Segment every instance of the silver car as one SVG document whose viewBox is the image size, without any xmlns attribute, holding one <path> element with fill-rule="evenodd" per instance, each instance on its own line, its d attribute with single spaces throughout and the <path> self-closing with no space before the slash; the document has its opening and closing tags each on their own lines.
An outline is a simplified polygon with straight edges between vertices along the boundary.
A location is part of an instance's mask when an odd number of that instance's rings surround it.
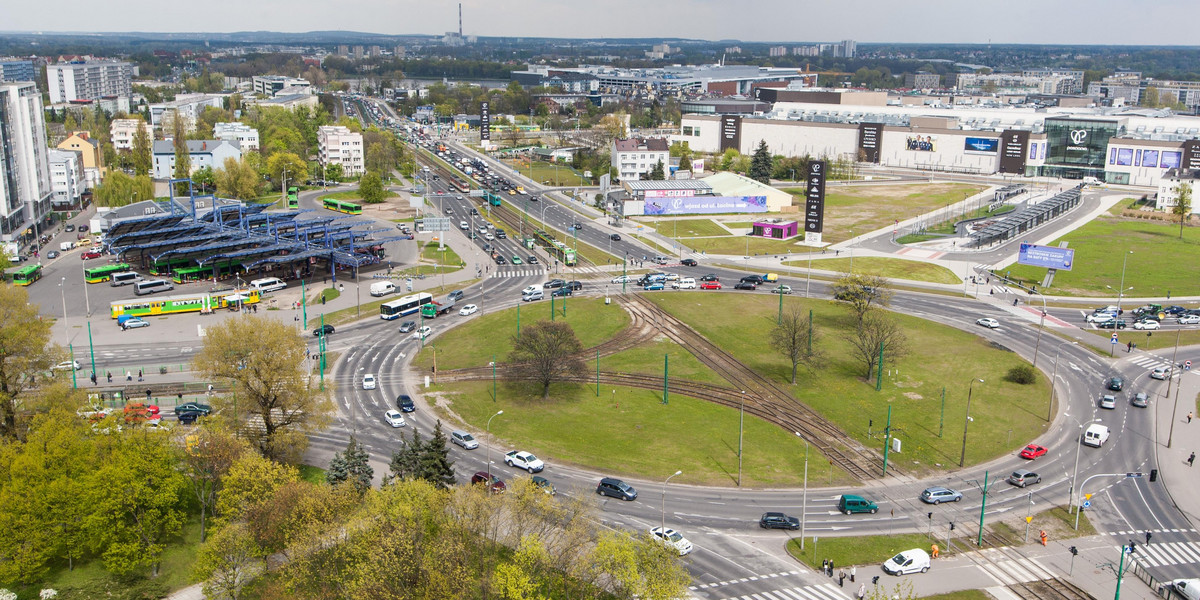
<svg viewBox="0 0 1200 600">
<path fill-rule="evenodd" d="M 945 502 L 958 502 L 963 498 L 962 493 L 951 489 L 939 486 L 925 489 L 921 494 L 920 498 L 923 502 L 936 505 Z"/>
<path fill-rule="evenodd" d="M 467 450 L 477 449 L 479 445 L 470 433 L 459 430 L 451 431 L 451 440 L 454 444 L 458 445 Z"/>
</svg>

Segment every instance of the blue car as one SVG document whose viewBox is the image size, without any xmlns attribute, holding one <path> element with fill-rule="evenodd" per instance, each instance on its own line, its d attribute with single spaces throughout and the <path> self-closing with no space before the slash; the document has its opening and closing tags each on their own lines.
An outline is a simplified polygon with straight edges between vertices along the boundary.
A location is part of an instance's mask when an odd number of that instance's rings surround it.
<svg viewBox="0 0 1200 600">
<path fill-rule="evenodd" d="M 649 291 L 664 290 L 664 284 L 660 282 L 647 283 L 644 287 L 644 291 Z"/>
</svg>

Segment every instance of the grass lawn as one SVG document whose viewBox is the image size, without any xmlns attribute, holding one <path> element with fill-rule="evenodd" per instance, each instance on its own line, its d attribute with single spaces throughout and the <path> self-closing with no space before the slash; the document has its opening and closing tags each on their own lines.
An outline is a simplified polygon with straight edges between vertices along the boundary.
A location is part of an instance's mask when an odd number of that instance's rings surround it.
<svg viewBox="0 0 1200 600">
<path fill-rule="evenodd" d="M 957 466 L 961 447 L 961 426 L 966 417 L 966 397 L 972 376 L 985 380 L 974 393 L 971 415 L 976 422 L 990 423 L 989 427 L 974 427 L 970 433 L 965 463 L 975 464 L 1012 451 L 1044 431 L 1049 388 L 1043 376 L 1034 385 L 1022 386 L 1003 380 L 1010 368 L 1027 362 L 1011 352 L 970 333 L 906 315 L 894 315 L 906 331 L 911 352 L 886 370 L 882 390 L 876 393 L 874 381 L 863 381 L 864 366 L 850 355 L 850 343 L 845 339 L 854 326 L 850 313 L 840 305 L 827 301 L 786 298 L 784 304 L 814 311 L 818 347 L 827 355 L 820 368 L 808 375 L 802 372 L 795 387 L 789 384 L 791 364 L 765 344 L 776 321 L 778 299 L 760 296 L 682 292 L 649 297 L 754 369 L 782 385 L 864 445 L 881 448 L 883 441 L 879 435 L 891 405 L 893 427 L 905 446 L 902 455 L 892 454 L 892 463 L 909 474 L 926 474 Z M 946 397 L 944 433 L 939 437 L 943 389 Z M 868 422 L 874 420 L 873 436 L 868 437 Z"/>
<path fill-rule="evenodd" d="M 668 356 L 669 380 L 684 380 L 726 386 L 730 383 L 703 364 L 693 355 L 678 344 L 661 336 L 650 343 L 623 351 L 600 359 L 600 370 L 628 373 L 651 374 L 661 376 L 663 372 L 664 355 Z M 594 361 L 588 365 L 594 369 Z"/>
<path fill-rule="evenodd" d="M 318 290 L 312 293 L 307 299 L 307 303 L 310 308 L 321 306 L 321 298 L 324 297 L 325 301 L 328 302 L 334 300 L 340 296 L 340 293 L 336 286 L 331 286 L 322 290 Z"/>
<path fill-rule="evenodd" d="M 560 164 L 556 167 L 554 163 L 542 161 L 533 161 L 531 174 L 529 163 L 522 161 L 505 160 L 504 162 L 524 176 L 540 183 L 556 186 L 581 186 L 590 185 L 590 181 L 583 178 L 581 174 L 576 173 L 569 165 Z"/>
<path fill-rule="evenodd" d="M 357 188 L 357 189 L 330 193 L 323 195 L 318 198 L 318 201 L 324 201 L 325 199 L 348 200 L 361 200 L 362 197 Z M 387 198 L 398 197 L 397 193 L 385 188 L 384 191 L 385 192 L 384 197 Z"/>
<path fill-rule="evenodd" d="M 950 270 L 937 264 L 884 257 L 859 257 L 852 260 L 848 258 L 837 258 L 813 260 L 812 268 L 845 273 L 849 271 L 852 263 L 855 273 L 881 276 L 891 278 L 951 284 L 962 283 L 961 279 Z M 808 268 L 810 262 L 806 260 L 784 261 L 784 265 Z"/>
<path fill-rule="evenodd" d="M 983 190 L 984 186 L 952 183 L 918 183 L 914 184 L 833 186 L 826 191 L 823 240 L 836 243 L 850 238 L 851 230 L 861 235 L 910 218 L 959 202 Z M 803 206 L 804 191 L 801 187 L 783 190 L 793 194 L 795 204 Z"/>
<path fill-rule="evenodd" d="M 309 465 L 302 464 L 298 466 L 300 478 L 305 481 L 316 484 L 322 484 L 326 483 L 326 470 L 322 468 Z"/>
<path fill-rule="evenodd" d="M 380 305 L 408 294 L 406 292 L 400 292 L 361 304 L 361 310 L 356 306 L 351 307 L 325 314 L 325 323 L 336 325 L 355 321 L 361 318 L 378 318 Z M 428 289 L 420 290 L 431 294 L 436 298 L 456 289 L 464 289 L 480 281 L 476 279 L 455 285 L 440 286 Z M 308 327 L 311 329 L 320 326 L 320 307 L 319 303 L 315 306 L 311 304 L 308 307 Z M 410 268 L 404 272 L 394 272 L 393 283 L 403 287 L 403 279 Z M 424 265 L 420 267 L 429 269 L 428 273 L 433 275 L 435 267 L 431 265 Z M 367 288 L 374 280 L 369 281 L 364 279 L 362 285 Z M 364 290 L 366 297 L 371 298 L 368 293 Z M 448 272 L 453 270 L 442 268 Z"/>
<path fill-rule="evenodd" d="M 777 240 L 766 238 L 743 235 L 721 237 L 689 239 L 684 241 L 684 245 L 696 251 L 702 251 L 708 254 L 740 256 L 770 254 L 768 255 L 792 253 L 797 254 L 806 253 L 810 248 L 798 244 L 803 241 L 803 236 L 787 240 Z"/>
<path fill-rule="evenodd" d="M 414 360 L 414 366 L 426 369 L 432 366 L 433 345 L 438 347 L 438 367 L 443 370 L 487 365 L 495 357 L 502 363 L 512 349 L 511 337 L 516 334 L 518 313 L 515 308 L 470 318 L 460 317 L 456 314 L 441 318 L 470 320 L 465 324 L 457 326 L 432 340 L 427 340 L 426 347 Z M 605 306 L 602 298 L 569 298 L 567 302 L 566 322 L 572 325 L 584 348 L 591 347 L 609 339 L 630 324 L 629 314 L 615 304 Z M 542 301 L 523 303 L 520 308 L 522 328 L 537 321 L 549 319 L 550 298 Z M 555 320 L 563 320 L 561 298 L 555 298 L 555 307 L 559 312 Z"/>
<path fill-rule="evenodd" d="M 752 228 L 753 224 L 753 221 L 737 222 L 728 222 L 724 222 L 725 226 L 732 229 L 737 229 L 741 228 L 748 229 Z"/>
<path fill-rule="evenodd" d="M 1096 529 L 1089 521 L 1086 510 L 1079 516 L 1079 530 L 1074 529 L 1075 515 L 1069 512 L 1066 506 L 1057 506 L 1032 515 L 1032 520 L 1029 524 L 1029 543 L 1037 543 L 1039 532 L 1043 530 L 1047 531 L 1049 540 L 1057 540 L 1096 535 Z M 1026 525 L 1023 514 L 1007 516 L 1004 520 L 987 523 L 998 535 L 1006 538 L 1016 545 L 1025 543 Z"/>
<path fill-rule="evenodd" d="M 881 564 L 886 560 L 905 550 L 920 548 L 927 551 L 932 542 L 926 535 L 913 533 L 881 536 L 828 537 L 820 536 L 815 543 L 812 538 L 805 538 L 805 550 L 801 552 L 799 538 L 793 538 L 787 542 L 787 551 L 795 558 L 815 569 L 819 569 L 825 559 L 833 559 L 836 569 L 853 565 Z"/>
<path fill-rule="evenodd" d="M 1128 295 L 1143 297 L 1200 295 L 1200 280 L 1191 269 L 1182 267 L 1200 261 L 1200 227 L 1185 227 L 1180 241 L 1178 223 L 1174 224 L 1117 217 L 1101 216 L 1082 227 L 1048 244 L 1056 247 L 1060 241 L 1069 241 L 1069 248 L 1075 249 L 1075 265 L 1072 271 L 1058 271 L 1049 293 L 1061 295 L 1116 297 L 1121 281 L 1123 261 L 1128 257 L 1125 267 L 1125 286 L 1134 288 Z M 1012 277 L 1031 285 L 1040 285 L 1047 269 L 1013 265 L 1009 270 Z"/>
<path fill-rule="evenodd" d="M 445 244 L 439 252 L 439 243 L 431 241 L 424 244 L 421 255 L 423 259 L 431 261 L 438 264 L 453 266 L 457 268 L 461 268 L 462 260 L 452 248 Z"/>
<path fill-rule="evenodd" d="M 469 423 L 479 436 L 488 418 L 501 409 L 505 414 L 492 420 L 491 431 L 495 437 L 535 453 L 552 465 L 566 462 L 584 465 L 617 476 L 631 476 L 660 480 L 678 468 L 684 472 L 672 482 L 700 485 L 734 485 L 737 476 L 738 410 L 671 393 L 668 403 L 663 405 L 661 391 L 604 386 L 598 398 L 594 387 L 583 384 L 564 384 L 552 386 L 549 400 L 542 400 L 537 384 L 500 382 L 496 402 L 491 398 L 492 382 L 480 381 L 435 385 L 425 394 L 445 393 L 439 402 Z M 804 466 L 803 444 L 790 432 L 746 414 L 743 460 L 743 486 L 797 486 Z M 641 491 L 653 499 L 656 489 Z"/>
<path fill-rule="evenodd" d="M 731 235 L 727 230 L 710 219 L 671 219 L 656 221 L 635 220 L 649 227 L 654 227 L 658 233 L 667 237 L 689 238 L 694 237 L 717 236 L 727 236 Z"/>
</svg>

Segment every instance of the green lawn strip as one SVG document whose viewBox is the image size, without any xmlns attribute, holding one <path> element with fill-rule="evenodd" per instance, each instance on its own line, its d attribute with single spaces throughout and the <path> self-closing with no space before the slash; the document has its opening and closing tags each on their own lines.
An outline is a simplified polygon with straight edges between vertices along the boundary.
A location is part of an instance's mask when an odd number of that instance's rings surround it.
<svg viewBox="0 0 1200 600">
<path fill-rule="evenodd" d="M 543 161 L 533 161 L 532 166 L 532 173 L 528 164 L 523 161 L 504 160 L 504 162 L 511 168 L 517 171 L 521 176 L 531 179 L 544 185 L 563 186 L 581 186 L 590 185 L 590 181 L 585 179 L 568 165 L 560 165 L 556 167 L 554 163 Z"/>
<path fill-rule="evenodd" d="M 907 234 L 896 239 L 896 242 L 900 244 L 913 244 L 945 237 L 940 235 L 922 234 Z"/>
<path fill-rule="evenodd" d="M 1200 295 L 1200 280 L 1191 269 L 1182 267 L 1200 262 L 1200 227 L 1184 227 L 1182 241 L 1178 224 L 1167 223 L 1102 216 L 1048 244 L 1055 247 L 1063 240 L 1075 251 L 1075 263 L 1072 271 L 1058 270 L 1051 290 L 1058 295 L 1115 297 L 1121 282 L 1123 263 L 1126 276 L 1124 286 L 1135 288 L 1127 294 L 1142 297 L 1155 297 Z M 1040 285 L 1047 269 L 1014 265 L 1004 271 L 1027 286 Z"/>
<path fill-rule="evenodd" d="M 427 369 L 433 365 L 432 346 L 438 347 L 438 368 L 442 370 L 483 366 L 492 361 L 493 354 L 499 362 L 505 362 L 512 349 L 512 339 L 517 329 L 518 309 L 514 308 L 467 318 L 452 314 L 438 319 L 466 320 L 436 338 L 426 341 L 426 347 L 413 360 L 414 366 Z M 562 298 L 555 298 L 555 309 L 559 310 L 554 320 L 569 322 L 585 348 L 595 346 L 611 338 L 631 323 L 628 313 L 616 304 L 604 305 L 602 298 L 567 298 L 567 317 L 562 316 Z M 523 303 L 520 307 L 521 326 L 525 327 L 538 321 L 550 319 L 551 302 L 549 297 L 542 301 Z"/>
<path fill-rule="evenodd" d="M 399 292 L 389 296 L 362 303 L 361 310 L 356 306 L 325 313 L 325 323 L 336 325 L 355 321 L 361 318 L 378 318 L 381 304 L 395 300 L 409 293 Z M 436 300 L 453 290 L 464 289 L 479 282 L 478 278 L 469 281 L 426 289 L 420 291 L 432 294 Z M 320 326 L 320 304 L 308 304 L 308 327 L 313 328 Z M 402 290 L 404 274 L 394 274 L 393 280 Z M 372 281 L 364 280 L 362 285 L 367 288 Z M 434 268 L 431 264 L 423 267 Z"/>
<path fill-rule="evenodd" d="M 881 430 L 891 403 L 892 424 L 903 443 L 904 453 L 891 455 L 892 464 L 908 472 L 925 473 L 957 467 L 962 443 L 961 427 L 966 417 L 967 388 L 973 376 L 986 381 L 975 385 L 971 416 L 976 421 L 990 425 L 971 429 L 965 463 L 976 464 L 1010 452 L 1044 432 L 1048 384 L 1045 377 L 1026 387 L 1003 380 L 1010 368 L 1027 362 L 1018 356 L 971 333 L 902 314 L 893 314 L 907 333 L 911 352 L 885 373 L 882 390 L 876 393 L 874 381 L 863 381 L 864 366 L 850 356 L 853 318 L 845 308 L 832 302 L 792 297 L 784 299 L 785 311 L 796 305 L 805 313 L 812 308 L 818 335 L 817 347 L 827 355 L 813 374 L 801 371 L 795 386 L 789 384 L 791 365 L 766 343 L 777 318 L 778 300 L 766 295 L 680 293 L 653 295 L 651 299 L 686 322 L 717 345 L 783 387 L 866 446 L 882 450 Z M 942 390 L 946 396 L 944 432 L 939 436 Z M 868 420 L 874 420 L 873 436 L 868 437 Z"/>
<path fill-rule="evenodd" d="M 667 356 L 668 381 L 692 381 L 729 387 L 730 383 L 718 375 L 689 352 L 677 343 L 660 337 L 650 343 L 629 349 L 600 359 L 600 370 L 613 372 L 647 374 L 662 376 L 664 371 L 664 356 Z M 589 363 L 589 368 L 594 369 L 594 360 Z"/>
<path fill-rule="evenodd" d="M 767 254 L 772 255 L 798 254 L 807 252 L 811 248 L 804 246 L 798 245 L 804 238 L 799 237 L 788 240 L 777 240 L 766 238 L 743 235 L 733 236 L 691 239 L 685 241 L 685 245 L 695 251 L 716 255 L 751 256 Z"/>
<path fill-rule="evenodd" d="M 847 258 L 829 258 L 813 261 L 812 268 L 838 272 L 849 272 L 852 264 L 855 273 L 881 276 L 890 278 L 953 284 L 962 282 L 961 278 L 948 269 L 938 264 L 894 258 L 867 256 L 853 259 Z M 784 261 L 782 265 L 807 268 L 810 263 L 806 260 Z"/>
<path fill-rule="evenodd" d="M 421 255 L 423 259 L 428 260 L 441 265 L 448 265 L 460 268 L 463 263 L 458 254 L 448 245 L 442 245 L 440 252 L 438 242 L 430 241 L 424 244 Z"/>
<path fill-rule="evenodd" d="M 317 290 L 311 293 L 307 300 L 309 307 L 320 306 L 322 296 L 328 302 L 334 300 L 339 297 L 341 292 L 338 290 L 336 286 L 331 286 L 322 290 Z"/>
<path fill-rule="evenodd" d="M 540 386 L 529 383 L 498 383 L 498 399 L 493 402 L 491 381 L 438 384 L 425 392 L 443 396 L 437 400 L 466 421 L 477 436 L 481 436 L 487 419 L 501 409 L 505 413 L 491 422 L 491 434 L 499 441 L 498 447 L 514 447 L 532 451 L 550 465 L 545 475 L 552 480 L 556 462 L 584 465 L 606 474 L 658 480 L 678 469 L 684 472 L 672 482 L 699 485 L 733 486 L 737 480 L 738 410 L 673 393 L 664 405 L 661 391 L 603 385 L 597 398 L 595 387 L 584 384 L 553 384 L 549 400 L 541 400 Z M 803 444 L 790 432 L 747 414 L 745 420 L 742 487 L 799 486 L 804 466 Z"/>
<path fill-rule="evenodd" d="M 1109 215 L 1116 216 L 1120 216 L 1124 210 L 1130 208 L 1139 201 L 1137 198 L 1127 198 L 1118 202 L 1111 208 L 1107 211 Z"/>
<path fill-rule="evenodd" d="M 955 183 L 922 183 L 906 184 L 899 183 L 892 185 L 859 185 L 835 186 L 826 193 L 823 240 L 834 243 L 849 239 L 851 230 L 860 235 L 957 203 L 984 190 L 984 186 Z M 804 190 L 800 188 L 790 188 L 783 190 L 793 195 L 795 204 L 802 207 L 804 199 Z"/>
<path fill-rule="evenodd" d="M 878 565 L 902 551 L 919 548 L 928 552 L 932 542 L 926 535 L 913 533 L 886 535 L 843 537 L 833 537 L 819 536 L 815 543 L 811 537 L 805 538 L 805 549 L 801 552 L 799 538 L 793 538 L 787 542 L 787 550 L 792 557 L 815 569 L 820 569 L 824 560 L 833 559 L 836 570 L 853 565 Z"/>
<path fill-rule="evenodd" d="M 745 221 L 743 222 L 722 222 L 726 227 L 732 229 L 752 229 L 753 221 Z"/>
<path fill-rule="evenodd" d="M 319 196 L 318 201 L 322 202 L 327 199 L 342 200 L 361 200 L 362 197 L 357 188 L 353 190 L 349 190 L 330 193 Z M 389 198 L 398 197 L 398 193 L 384 188 L 384 197 Z"/>
<path fill-rule="evenodd" d="M 653 221 L 645 219 L 636 219 L 634 220 L 654 229 L 661 235 L 672 238 L 685 238 L 715 236 L 727 236 L 731 235 L 727 230 L 710 219 L 676 219 Z"/>
<path fill-rule="evenodd" d="M 893 284 L 892 289 L 898 291 L 906 291 L 927 294 L 958 297 L 964 297 L 961 289 L 956 291 L 912 286 L 906 286 L 902 284 Z M 802 273 L 779 273 L 782 277 L 786 277 L 792 280 L 787 282 L 794 287 L 797 294 L 803 295 L 803 286 L 809 275 Z M 718 261 L 710 264 L 740 271 L 747 271 L 745 264 L 739 264 Z M 822 274 L 812 274 L 811 279 L 815 281 L 833 282 L 838 278 Z M 752 269 L 747 272 L 758 272 L 762 270 Z M 807 268 L 807 260 L 803 260 L 803 265 Z M 816 261 L 814 261 L 814 271 L 816 267 Z"/>
<path fill-rule="evenodd" d="M 305 481 L 316 484 L 322 484 L 326 483 L 326 470 L 322 468 L 304 464 L 298 465 L 298 467 L 300 478 Z"/>
<path fill-rule="evenodd" d="M 1001 520 L 996 520 L 986 523 L 986 527 L 991 527 L 997 534 L 1008 539 L 1014 546 L 1026 543 L 1037 543 L 1040 531 L 1045 530 L 1050 540 L 1058 540 L 1092 536 L 1098 532 L 1088 519 L 1086 509 L 1079 517 L 1079 529 L 1075 530 L 1075 515 L 1065 505 L 1055 507 L 1032 514 L 1032 520 L 1028 525 L 1028 542 L 1026 540 L 1026 525 L 1024 513 L 1007 515 Z"/>
</svg>

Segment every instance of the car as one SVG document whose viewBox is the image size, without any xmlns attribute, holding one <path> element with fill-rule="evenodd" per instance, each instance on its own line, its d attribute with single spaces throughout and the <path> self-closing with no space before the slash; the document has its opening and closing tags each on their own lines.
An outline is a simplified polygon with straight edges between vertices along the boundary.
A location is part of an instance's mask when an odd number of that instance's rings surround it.
<svg viewBox="0 0 1200 600">
<path fill-rule="evenodd" d="M 914 573 L 926 573 L 930 568 L 931 563 L 929 554 L 921 549 L 912 549 L 901 552 L 884 562 L 881 569 L 888 574 L 899 576 Z"/>
<path fill-rule="evenodd" d="M 408 333 L 414 330 L 417 326 L 416 321 L 405 321 L 400 325 L 399 332 L 402 333 Z"/>
<path fill-rule="evenodd" d="M 410 335 L 411 339 L 421 339 L 428 336 L 431 331 L 431 326 L 422 326 L 415 330 L 411 336 Z"/>
<path fill-rule="evenodd" d="M 462 316 L 468 316 L 473 314 L 478 311 L 478 306 L 473 304 L 469 304 L 460 309 L 459 314 Z"/>
<path fill-rule="evenodd" d="M 363 376 L 362 382 L 362 386 L 364 390 L 373 390 L 377 388 L 377 380 L 373 374 L 367 374 Z"/>
<path fill-rule="evenodd" d="M 1124 329 L 1128 326 L 1126 320 L 1122 319 L 1109 319 L 1111 320 L 1102 321 L 1094 324 L 1097 328 L 1114 329 Z"/>
<path fill-rule="evenodd" d="M 1185 307 L 1177 305 L 1173 305 L 1165 308 L 1162 312 L 1168 315 L 1177 316 L 1185 313 L 1187 310 Z"/>
<path fill-rule="evenodd" d="M 313 330 L 312 335 L 315 337 L 320 337 L 334 333 L 335 329 L 332 325 L 327 324 Z"/>
<path fill-rule="evenodd" d="M 531 480 L 532 484 L 542 490 L 547 494 L 553 496 L 557 493 L 554 485 L 546 479 L 540 476 L 534 476 Z"/>
<path fill-rule="evenodd" d="M 76 227 L 72 224 L 66 224 L 64 228 L 65 233 L 66 232 L 74 232 Z"/>
<path fill-rule="evenodd" d="M 621 275 L 615 277 L 611 279 L 610 283 L 616 284 L 621 283 L 627 283 L 630 279 L 628 275 Z"/>
<path fill-rule="evenodd" d="M 718 290 L 722 289 L 722 284 L 718 281 L 704 281 L 699 287 L 700 289 L 705 290 Z"/>
<path fill-rule="evenodd" d="M 759 275 L 749 275 L 741 278 L 741 282 L 750 282 L 756 285 L 761 285 L 765 281 L 763 277 Z"/>
<path fill-rule="evenodd" d="M 59 257 L 60 256 L 60 252 L 56 250 L 51 250 L 46 255 L 48 259 L 55 259 Z"/>
<path fill-rule="evenodd" d="M 1151 378 L 1159 380 L 1165 380 L 1171 377 L 1172 371 L 1172 367 L 1161 366 L 1152 370 L 1150 374 Z"/>
<path fill-rule="evenodd" d="M 457 301 L 463 299 L 465 294 L 463 290 L 453 290 L 447 294 L 447 297 L 452 300 Z"/>
<path fill-rule="evenodd" d="M 627 501 L 632 501 L 636 499 L 638 494 L 635 488 L 618 479 L 606 477 L 599 481 L 596 491 L 597 494 Z"/>
<path fill-rule="evenodd" d="M 81 366 L 79 362 L 74 360 L 67 361 L 63 361 L 50 368 L 53 370 L 61 370 L 70 371 L 74 370 L 76 371 L 81 369 Z"/>
<path fill-rule="evenodd" d="M 1137 407 L 1144 408 L 1148 407 L 1148 395 L 1144 392 L 1138 392 L 1132 397 L 1131 401 L 1131 405 Z"/>
<path fill-rule="evenodd" d="M 1106 385 L 1107 389 L 1114 391 L 1122 391 L 1125 382 L 1123 378 L 1119 376 L 1113 376 L 1107 381 Z"/>
<path fill-rule="evenodd" d="M 700 281 L 705 282 L 715 281 L 719 281 L 719 277 L 714 274 L 707 274 L 699 278 Z"/>
<path fill-rule="evenodd" d="M 494 474 L 490 474 L 486 471 L 479 471 L 474 474 L 471 479 L 471 484 L 481 484 L 486 485 L 490 483 L 490 488 L 493 493 L 502 493 L 506 491 L 506 484 Z"/>
<path fill-rule="evenodd" d="M 479 444 L 470 433 L 459 430 L 451 431 L 450 438 L 453 443 L 467 450 L 472 450 L 478 448 Z"/>
<path fill-rule="evenodd" d="M 505 230 L 501 229 L 497 229 L 495 233 L 496 237 L 499 239 L 507 239 L 507 235 Z"/>
<path fill-rule="evenodd" d="M 192 412 L 199 413 L 206 416 L 212 412 L 212 407 L 206 404 L 194 402 L 188 402 L 176 406 L 174 410 L 176 414 L 183 412 Z"/>
<path fill-rule="evenodd" d="M 1045 455 L 1048 451 L 1046 447 L 1035 444 L 1029 444 L 1018 454 L 1022 458 L 1032 460 Z"/>
<path fill-rule="evenodd" d="M 1114 314 L 1106 312 L 1099 312 L 1097 313 L 1093 313 L 1084 318 L 1087 323 L 1097 324 L 1108 321 L 1114 320 L 1117 318 Z"/>
<path fill-rule="evenodd" d="M 415 412 L 415 404 L 412 398 L 406 394 L 399 394 L 396 401 L 398 407 L 403 412 Z"/>
<path fill-rule="evenodd" d="M 477 215 L 479 214 L 476 208 L 471 208 L 470 210 L 470 214 L 473 215 Z"/>
<path fill-rule="evenodd" d="M 488 229 L 487 229 L 486 225 L 480 225 L 476 227 L 479 234 L 484 234 L 488 233 Z"/>
<path fill-rule="evenodd" d="M 77 229 L 80 232 L 86 232 L 90 229 L 88 225 L 79 225 Z"/>
<path fill-rule="evenodd" d="M 531 293 L 524 294 L 521 299 L 524 302 L 531 302 L 541 300 L 545 297 L 542 291 L 538 290 L 538 291 Z"/>
<path fill-rule="evenodd" d="M 981 318 L 976 321 L 976 324 L 992 329 L 999 328 L 1000 324 L 996 319 L 992 318 Z"/>
<path fill-rule="evenodd" d="M 515 190 L 510 188 L 509 190 L 508 188 L 508 194 L 511 195 L 516 195 L 516 191 Z"/>
<path fill-rule="evenodd" d="M 799 519 L 787 515 L 781 512 L 768 512 L 761 515 L 759 523 L 760 527 L 766 529 L 779 529 L 798 530 L 800 527 Z"/>
<path fill-rule="evenodd" d="M 134 317 L 126 320 L 122 325 L 122 329 L 125 330 L 144 327 L 148 327 L 150 324 L 149 322 L 139 318 Z"/>
<path fill-rule="evenodd" d="M 962 493 L 945 487 L 937 486 L 925 489 L 919 497 L 924 503 L 936 505 L 945 502 L 960 502 L 963 496 Z"/>
<path fill-rule="evenodd" d="M 565 280 L 559 279 L 553 279 L 542 284 L 544 289 L 552 289 L 561 287 L 567 284 L 566 283 Z"/>
<path fill-rule="evenodd" d="M 567 282 L 566 287 L 574 291 L 581 290 L 583 289 L 583 283 L 577 280 L 574 280 Z"/>
<path fill-rule="evenodd" d="M 529 255 L 526 262 L 529 264 L 539 264 L 537 257 L 533 255 Z"/>
<path fill-rule="evenodd" d="M 1023 488 L 1029 485 L 1040 483 L 1041 477 L 1037 473 L 1024 469 L 1019 469 L 1010 474 L 1006 481 L 1011 484 Z"/>
<path fill-rule="evenodd" d="M 643 286 L 644 291 L 656 291 L 665 289 L 664 283 L 660 282 L 649 282 Z"/>
<path fill-rule="evenodd" d="M 563 287 L 555 290 L 551 294 L 551 296 L 558 297 L 562 297 L 571 296 L 573 293 L 572 289 L 567 287 Z"/>
<path fill-rule="evenodd" d="M 530 452 L 513 450 L 505 453 L 504 463 L 511 467 L 523 469 L 531 473 L 541 472 L 545 467 L 545 463 Z"/>
<path fill-rule="evenodd" d="M 573 228 L 577 231 L 582 229 L 583 227 L 582 223 L 577 222 L 573 224 Z"/>
<path fill-rule="evenodd" d="M 1189 325 L 1200 324 L 1200 315 L 1185 314 L 1178 317 L 1177 323 L 1181 325 Z"/>
<path fill-rule="evenodd" d="M 1134 324 L 1134 329 L 1139 330 L 1156 330 L 1160 329 L 1160 324 L 1157 320 L 1145 319 L 1140 321 L 1139 321 Z"/>
<path fill-rule="evenodd" d="M 618 234 L 614 233 L 609 235 L 609 237 L 611 241 L 620 241 L 622 237 Z"/>
<path fill-rule="evenodd" d="M 88 260 L 101 258 L 103 256 L 101 252 L 92 250 L 81 253 L 81 260 Z"/>
<path fill-rule="evenodd" d="M 757 289 L 757 285 L 751 282 L 745 281 L 739 281 L 734 287 L 734 289 L 743 290 L 752 290 L 752 291 Z"/>
<path fill-rule="evenodd" d="M 777 294 L 792 294 L 792 288 L 788 285 L 779 285 L 776 289 L 772 290 L 772 293 Z"/>
<path fill-rule="evenodd" d="M 176 412 L 177 420 L 182 424 L 190 425 L 195 423 L 204 414 L 194 411 L 179 411 L 177 408 Z"/>
<path fill-rule="evenodd" d="M 1103 409 L 1115 409 L 1116 404 L 1114 396 L 1110 394 L 1103 394 L 1100 398 L 1099 403 L 1099 407 Z"/>
<path fill-rule="evenodd" d="M 542 291 L 542 287 L 533 285 L 525 287 L 522 291 L 522 295 L 528 295 L 533 293 Z"/>
<path fill-rule="evenodd" d="M 691 553 L 693 549 L 693 544 L 673 528 L 654 527 L 649 530 L 650 535 L 678 553 L 681 556 Z"/>
<path fill-rule="evenodd" d="M 494 260 L 495 264 L 499 265 L 503 265 L 507 264 L 507 261 L 504 256 L 498 255 L 497 255 Z"/>
<path fill-rule="evenodd" d="M 698 266 L 698 262 L 694 259 L 689 258 L 681 260 L 681 265 L 685 266 L 692 267 Z"/>
<path fill-rule="evenodd" d="M 877 504 L 861 496 L 855 495 L 845 494 L 840 497 L 836 508 L 841 512 L 847 515 L 858 513 L 864 513 L 875 514 L 879 511 Z"/>
<path fill-rule="evenodd" d="M 514 265 L 522 265 L 523 263 L 523 259 L 518 255 L 513 255 L 511 258 L 511 263 Z"/>
<path fill-rule="evenodd" d="M 405 427 L 407 424 L 401 412 L 393 409 L 390 409 L 385 412 L 385 420 L 391 427 L 396 428 Z"/>
</svg>

